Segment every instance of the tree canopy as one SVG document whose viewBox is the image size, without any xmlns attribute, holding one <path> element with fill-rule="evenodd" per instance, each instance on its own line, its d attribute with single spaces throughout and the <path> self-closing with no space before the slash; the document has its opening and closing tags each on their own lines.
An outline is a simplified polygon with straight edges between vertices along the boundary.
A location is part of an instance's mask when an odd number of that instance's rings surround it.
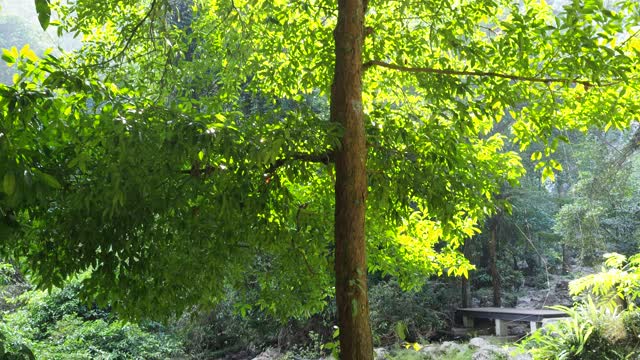
<svg viewBox="0 0 640 360">
<path fill-rule="evenodd" d="M 253 1 L 79 1 L 66 5 L 36 0 L 41 23 L 83 36 L 83 48 L 69 54 L 38 56 L 29 49 L 4 49 L 2 58 L 21 72 L 12 85 L 0 85 L 0 230 L 2 253 L 23 258 L 33 277 L 44 286 L 52 286 L 81 271 L 92 270 L 82 289 L 132 316 L 171 314 L 191 305 L 216 303 L 228 285 L 247 292 L 243 306 L 258 306 L 280 316 L 304 316 L 320 309 L 342 287 L 334 288 L 334 257 L 343 249 L 334 242 L 344 208 L 351 206 L 366 208 L 366 245 L 369 270 L 398 275 L 406 289 L 420 284 L 426 275 L 445 273 L 464 276 L 472 267 L 458 251 L 461 244 L 479 231 L 478 224 L 504 200 L 496 196 L 506 182 L 515 185 L 524 171 L 519 156 L 505 145 L 508 131 L 521 149 L 540 141 L 544 147 L 530 155 L 546 179 L 562 168 L 554 154 L 564 130 L 585 130 L 590 126 L 622 128 L 637 118 L 640 104 L 637 89 L 640 3 L 629 1 L 610 6 L 596 0 L 573 0 L 557 11 L 543 1 L 338 1 Z M 350 194 L 351 164 L 366 164 L 363 194 Z M 366 271 L 359 267 L 345 275 L 353 292 L 366 291 Z M 360 128 L 343 119 L 360 114 L 366 149 L 349 150 Z M 360 100 L 340 94 L 359 94 L 343 74 L 361 80 Z M 347 293 L 353 315 L 367 308 Z M 356 195 L 345 207 L 339 194 Z M 51 10 L 60 17 L 59 23 L 49 21 Z M 257 300 L 247 294 L 257 290 Z"/>
</svg>

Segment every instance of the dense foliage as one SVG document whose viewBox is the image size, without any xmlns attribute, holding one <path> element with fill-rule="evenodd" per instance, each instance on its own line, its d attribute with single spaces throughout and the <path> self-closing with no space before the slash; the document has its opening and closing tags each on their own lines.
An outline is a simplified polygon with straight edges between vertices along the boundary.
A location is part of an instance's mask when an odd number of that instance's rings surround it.
<svg viewBox="0 0 640 360">
<path fill-rule="evenodd" d="M 170 24 L 176 9 L 123 4 L 113 7 L 108 20 L 100 7 L 78 2 L 76 14 L 61 6 L 62 28 L 85 33 L 85 49 L 63 59 L 37 57 L 27 49 L 4 51 L 4 59 L 24 73 L 13 87 L 2 87 L 3 123 L 2 151 L 4 235 L 15 234 L 5 245 L 6 252 L 26 257 L 38 283 L 59 285 L 65 277 L 92 267 L 85 289 L 109 296 L 115 308 L 124 310 L 122 299 L 135 299 L 138 314 L 167 313 L 193 303 L 210 303 L 223 291 L 221 279 L 238 286 L 255 281 L 263 293 L 260 308 L 301 315 L 321 308 L 330 285 L 331 227 L 322 214 L 331 214 L 332 165 L 305 164 L 302 160 L 328 161 L 339 132 L 307 98 L 317 90 L 322 97 L 328 85 L 329 38 L 334 17 L 332 9 L 316 3 L 290 8 L 284 3 L 194 5 L 187 29 Z M 549 132 L 554 127 L 581 128 L 593 123 L 617 127 L 628 123 L 636 110 L 635 92 L 623 82 L 590 90 L 592 86 L 629 77 L 634 65 L 635 38 L 615 44 L 609 40 L 633 26 L 634 3 L 613 13 L 596 3 L 586 9 L 575 2 L 557 16 L 541 4 L 526 3 L 524 9 L 508 3 L 468 3 L 414 24 L 392 28 L 389 14 L 429 13 L 440 10 L 417 4 L 399 10 L 398 4 L 375 4 L 368 23 L 376 30 L 368 40 L 366 59 L 407 59 L 413 64 L 455 69 L 468 63 L 479 69 L 510 69 L 525 77 L 538 64 L 549 74 L 581 79 L 579 83 L 545 80 L 539 83 L 491 76 L 451 77 L 436 73 L 390 75 L 384 66 L 370 66 L 365 77 L 367 125 L 370 139 L 369 180 L 369 246 L 372 269 L 399 275 L 410 287 L 416 277 L 446 270 L 464 273 L 469 269 L 454 251 L 464 238 L 477 233 L 476 222 L 494 210 L 488 205 L 507 178 L 513 181 L 523 172 L 516 154 L 503 151 L 504 136 L 490 131 L 507 109 L 514 116 L 513 135 L 523 147 L 536 139 L 547 139 L 548 148 L 533 155 L 547 177 L 558 164 L 549 157 L 558 143 Z M 281 105 L 250 112 L 244 104 L 257 97 Z M 176 44 L 164 59 L 143 56 L 150 50 L 167 50 L 166 43 Z M 608 101 L 624 111 L 596 114 Z M 117 42 L 116 29 L 127 30 L 133 41 Z M 437 48 L 417 50 L 426 35 Z M 135 24 L 158 34 L 147 40 Z M 492 32 L 473 30 L 478 22 L 487 23 Z M 303 259 L 303 268 L 289 256 L 293 251 Z M 303 42 L 296 41 L 298 33 L 313 34 Z M 108 44 L 130 45 L 123 53 Z M 96 21 L 109 24 L 94 34 Z M 282 298 L 293 285 L 297 296 Z M 104 68 L 114 59 L 122 60 L 117 67 Z M 256 34 L 272 33 L 270 42 Z M 85 66 L 102 61 L 104 66 Z"/>
<path fill-rule="evenodd" d="M 197 305 L 212 307 L 233 291 L 241 314 L 257 309 L 282 319 L 307 317 L 323 309 L 337 293 L 347 314 L 367 318 L 365 263 L 341 273 L 334 258 L 365 260 L 365 245 L 370 272 L 397 277 L 400 287 L 419 289 L 431 275 L 466 276 L 473 267 L 460 252 L 462 243 L 480 232 L 480 222 L 491 216 L 490 276 L 497 287 L 497 230 L 509 210 L 503 190 L 515 185 L 526 170 L 518 153 L 537 141 L 541 146 L 528 156 L 543 179 L 553 179 L 561 167 L 556 152 L 568 132 L 599 128 L 626 128 L 638 115 L 637 71 L 639 4 L 629 0 L 610 7 L 598 0 L 572 1 L 556 11 L 545 2 L 476 0 L 431 2 L 340 1 L 338 9 L 333 1 L 82 1 L 66 4 L 37 0 L 36 9 L 42 26 L 56 25 L 60 31 L 83 35 L 83 48 L 65 55 L 37 54 L 28 47 L 3 49 L 2 60 L 19 71 L 10 85 L 0 85 L 0 220 L 1 253 L 20 261 L 32 280 L 42 287 L 62 286 L 65 280 L 85 272 L 80 288 L 84 299 L 132 318 L 170 316 Z M 354 249 L 345 252 L 336 240 L 351 208 L 366 209 L 366 244 L 363 218 L 357 218 L 362 227 L 352 230 Z M 364 48 L 346 73 L 357 74 L 354 81 L 341 81 L 337 55 L 350 53 L 347 45 L 335 41 L 351 36 Z M 340 194 L 351 195 L 349 167 L 333 165 L 350 156 L 359 167 L 363 194 L 342 204 Z M 580 202 L 570 214 L 592 219 L 617 204 Z M 570 246 L 587 239 L 570 232 L 576 222 L 562 213 L 556 229 Z M 333 30 L 337 24 L 353 19 L 360 24 L 355 35 Z M 330 95 L 361 81 L 353 100 Z M 346 151 L 357 134 L 363 146 L 359 153 Z M 592 223 L 594 242 L 602 242 L 601 224 Z M 346 125 L 351 110 L 363 135 Z M 336 113 L 336 103 L 348 100 L 348 112 Z M 513 240 L 532 244 L 532 232 Z M 51 23 L 51 13 L 59 15 L 60 23 Z"/>
<path fill-rule="evenodd" d="M 628 258 L 619 254 L 608 254 L 605 264 L 601 272 L 578 279 L 571 283 L 572 294 L 586 296 L 574 309 L 559 307 L 570 316 L 569 320 L 561 320 L 538 331 L 529 338 L 526 343 L 535 359 L 628 359 L 640 354 L 640 345 L 638 338 L 640 327 L 640 312 L 636 302 L 640 295 L 640 254 Z"/>
<path fill-rule="evenodd" d="M 159 324 L 147 322 L 141 325 L 127 323 L 117 318 L 106 309 L 85 305 L 78 299 L 82 284 L 77 278 L 64 286 L 49 293 L 37 290 L 29 290 L 16 297 L 5 299 L 11 302 L 4 306 L 0 326 L 0 346 L 6 354 L 2 359 L 9 358 L 24 359 L 28 358 L 69 359 L 157 359 L 176 358 L 184 356 L 180 339 Z M 3 291 L 16 287 L 24 288 L 23 280 L 13 278 L 16 274 L 11 266 L 6 266 L 3 275 L 8 275 L 0 286 Z"/>
</svg>

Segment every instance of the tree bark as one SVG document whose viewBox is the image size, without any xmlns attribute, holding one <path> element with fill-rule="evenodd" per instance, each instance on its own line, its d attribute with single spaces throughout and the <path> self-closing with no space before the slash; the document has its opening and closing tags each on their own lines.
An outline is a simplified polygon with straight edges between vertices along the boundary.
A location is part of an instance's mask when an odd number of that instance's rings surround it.
<svg viewBox="0 0 640 360">
<path fill-rule="evenodd" d="M 497 236 L 498 220 L 496 215 L 492 221 L 490 229 L 489 248 L 489 253 L 490 271 L 492 279 L 493 295 L 493 304 L 496 308 L 501 306 L 501 281 L 500 276 L 498 272 L 497 265 Z"/>
<path fill-rule="evenodd" d="M 365 203 L 367 195 L 366 160 L 367 154 L 362 99 L 362 52 L 364 29 L 365 0 L 338 0 L 338 22 L 334 32 L 335 46 L 335 68 L 331 98 L 331 120 L 340 124 L 344 132 L 341 141 L 341 146 L 335 153 L 336 172 L 335 195 L 335 257 L 336 299 L 340 332 L 340 358 L 347 360 L 366 360 L 373 359 L 372 335 L 369 323 L 365 231 Z"/>
</svg>

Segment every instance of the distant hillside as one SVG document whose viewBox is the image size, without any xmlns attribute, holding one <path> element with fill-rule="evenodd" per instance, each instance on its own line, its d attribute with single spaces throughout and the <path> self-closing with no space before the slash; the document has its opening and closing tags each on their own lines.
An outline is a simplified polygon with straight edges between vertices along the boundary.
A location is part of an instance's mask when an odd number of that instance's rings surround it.
<svg viewBox="0 0 640 360">
<path fill-rule="evenodd" d="M 38 54 L 42 54 L 46 48 L 61 48 L 67 51 L 79 47 L 80 41 L 69 35 L 58 38 L 56 32 L 53 28 L 46 32 L 42 30 L 38 22 L 34 2 L 30 0 L 11 1 L 7 0 L 0 0 L 0 48 L 10 48 L 14 46 L 19 49 L 28 44 Z M 7 84 L 11 83 L 14 69 L 7 67 L 4 62 L 0 62 L 0 82 Z"/>
</svg>

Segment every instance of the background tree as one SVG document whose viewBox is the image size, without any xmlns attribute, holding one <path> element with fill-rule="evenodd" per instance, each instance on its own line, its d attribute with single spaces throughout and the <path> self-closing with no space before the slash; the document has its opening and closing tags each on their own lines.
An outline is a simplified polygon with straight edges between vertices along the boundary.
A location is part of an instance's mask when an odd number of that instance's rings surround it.
<svg viewBox="0 0 640 360">
<path fill-rule="evenodd" d="M 577 182 L 569 190 L 571 194 L 570 201 L 561 208 L 556 217 L 555 231 L 560 234 L 567 245 L 577 251 L 582 261 L 590 264 L 604 252 L 616 251 L 626 254 L 633 254 L 638 244 L 637 232 L 638 226 L 637 208 L 638 190 L 638 173 L 636 157 L 621 157 L 626 146 L 629 142 L 633 133 L 629 131 L 604 133 L 595 130 L 574 147 L 579 171 Z"/>
</svg>

